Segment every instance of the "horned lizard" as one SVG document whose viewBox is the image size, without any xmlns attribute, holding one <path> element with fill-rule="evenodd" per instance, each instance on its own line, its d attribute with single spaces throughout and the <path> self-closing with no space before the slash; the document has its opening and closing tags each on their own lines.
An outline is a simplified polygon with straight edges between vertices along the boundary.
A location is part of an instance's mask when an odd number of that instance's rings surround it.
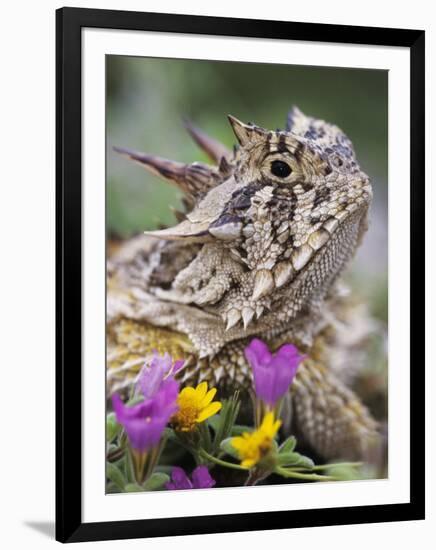
<svg viewBox="0 0 436 550">
<path fill-rule="evenodd" d="M 224 394 L 236 390 L 249 391 L 253 380 L 242 350 L 253 337 L 261 337 L 273 350 L 285 342 L 293 342 L 308 356 L 297 373 L 287 405 L 284 424 L 297 433 L 318 453 L 327 459 L 341 457 L 366 458 L 378 441 L 377 424 L 349 386 L 359 368 L 362 348 L 371 326 L 364 307 L 347 294 L 339 280 L 341 273 L 352 257 L 365 232 L 372 193 L 369 178 L 359 167 L 351 142 L 338 127 L 305 115 L 296 106 L 289 112 L 285 130 L 270 131 L 228 116 L 239 145 L 231 151 L 188 122 L 187 130 L 215 164 L 185 164 L 121 148 L 116 149 L 154 174 L 168 180 L 183 192 L 184 212 L 175 212 L 179 224 L 173 227 L 150 231 L 127 241 L 108 257 L 107 333 L 108 389 L 113 392 L 131 383 L 147 355 L 154 349 L 187 359 L 187 367 L 181 371 L 181 382 L 192 384 L 206 379 Z"/>
</svg>

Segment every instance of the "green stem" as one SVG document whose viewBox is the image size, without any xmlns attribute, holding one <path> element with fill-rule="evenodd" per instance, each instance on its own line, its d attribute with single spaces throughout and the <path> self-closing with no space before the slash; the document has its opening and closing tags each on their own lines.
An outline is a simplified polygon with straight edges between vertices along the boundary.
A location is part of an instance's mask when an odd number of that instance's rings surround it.
<svg viewBox="0 0 436 550">
<path fill-rule="evenodd" d="M 336 463 L 324 465 L 318 465 L 313 467 L 309 469 L 304 467 L 300 468 L 299 467 L 293 468 L 293 471 L 320 471 L 332 468 L 339 467 L 357 467 L 355 468 L 362 466 L 363 462 L 345 462 L 341 463 Z"/>
<path fill-rule="evenodd" d="M 298 472 L 294 470 L 287 470 L 283 468 L 278 467 L 275 471 L 280 475 L 287 478 L 292 478 L 311 481 L 336 481 L 340 479 L 332 476 L 328 476 L 313 474 L 306 474 Z"/>
<path fill-rule="evenodd" d="M 210 450 L 212 446 L 212 443 L 209 428 L 206 423 L 202 422 L 204 423 L 199 424 L 198 427 L 200 435 L 200 437 L 204 447 Z"/>
<path fill-rule="evenodd" d="M 179 432 L 175 431 L 174 433 L 176 434 L 177 439 L 177 443 L 181 446 L 187 451 L 195 458 L 196 458 L 197 452 L 196 446 L 190 441 L 186 441 L 188 440 L 183 436 L 184 432 Z"/>
<path fill-rule="evenodd" d="M 248 469 L 237 464 L 231 463 L 217 458 L 213 456 L 208 453 L 203 449 L 199 449 L 199 454 L 204 458 L 216 464 L 221 466 L 238 470 L 246 471 L 247 473 Z"/>
</svg>

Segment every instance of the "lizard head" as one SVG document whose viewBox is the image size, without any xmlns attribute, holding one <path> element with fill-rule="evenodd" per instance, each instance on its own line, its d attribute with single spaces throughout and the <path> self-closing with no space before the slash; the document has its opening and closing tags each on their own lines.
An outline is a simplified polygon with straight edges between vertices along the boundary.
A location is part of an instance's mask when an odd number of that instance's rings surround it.
<svg viewBox="0 0 436 550">
<path fill-rule="evenodd" d="M 184 192 L 187 212 L 178 214 L 179 222 L 176 226 L 148 233 L 153 237 L 170 241 L 179 241 L 181 246 L 201 245 L 192 260 L 175 278 L 166 299 L 198 306 L 217 315 L 223 328 L 235 338 L 286 323 L 304 309 L 321 301 L 355 250 L 366 227 L 367 210 L 371 200 L 371 187 L 368 177 L 360 170 L 350 141 L 339 128 L 323 121 L 308 117 L 294 107 L 289 113 L 285 130 L 270 131 L 252 124 L 246 124 L 229 115 L 229 120 L 239 144 L 231 152 L 188 122 L 187 128 L 193 138 L 214 162 L 213 166 L 200 163 L 185 164 L 123 149 L 117 149 L 155 174 L 167 179 Z"/>
</svg>

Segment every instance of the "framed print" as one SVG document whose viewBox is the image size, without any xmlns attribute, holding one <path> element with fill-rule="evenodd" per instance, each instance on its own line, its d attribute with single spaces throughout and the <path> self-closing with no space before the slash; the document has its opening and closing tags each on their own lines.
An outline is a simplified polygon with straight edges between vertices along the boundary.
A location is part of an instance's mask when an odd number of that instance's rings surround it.
<svg viewBox="0 0 436 550">
<path fill-rule="evenodd" d="M 57 498 L 56 539 L 66 542 L 420 519 L 424 518 L 424 204 L 424 31 L 64 8 L 57 11 Z"/>
</svg>

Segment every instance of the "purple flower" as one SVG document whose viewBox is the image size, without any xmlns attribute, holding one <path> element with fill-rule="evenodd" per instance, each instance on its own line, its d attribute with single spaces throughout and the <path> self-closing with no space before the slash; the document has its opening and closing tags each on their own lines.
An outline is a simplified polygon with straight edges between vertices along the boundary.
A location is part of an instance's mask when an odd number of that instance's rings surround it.
<svg viewBox="0 0 436 550">
<path fill-rule="evenodd" d="M 274 407 L 278 400 L 282 398 L 288 390 L 296 373 L 298 366 L 305 356 L 300 355 L 296 347 L 291 344 L 286 344 L 280 347 L 278 351 L 274 354 L 270 352 L 267 345 L 259 339 L 253 339 L 249 345 L 245 348 L 245 355 L 252 369 L 256 394 L 258 398 L 271 407 Z"/>
<path fill-rule="evenodd" d="M 178 410 L 177 401 L 177 397 L 179 389 L 179 384 L 172 379 L 164 380 L 152 399 L 145 400 L 132 406 L 125 405 L 118 394 L 113 395 L 112 399 L 114 411 L 118 422 L 123 425 L 131 445 L 131 448 L 142 453 L 156 446 L 159 442 L 163 431 L 172 415 Z"/>
<path fill-rule="evenodd" d="M 157 352 L 154 352 L 154 356 L 149 365 L 145 364 L 139 377 L 138 383 L 145 399 L 151 398 L 156 394 L 164 380 L 174 375 L 184 366 L 185 362 L 184 360 L 178 360 L 173 363 L 171 356 L 167 353 L 160 357 Z"/>
<path fill-rule="evenodd" d="M 169 490 L 203 489 L 213 487 L 216 483 L 214 479 L 211 476 L 206 466 L 197 466 L 192 473 L 192 482 L 183 469 L 179 467 L 173 467 L 171 474 L 171 481 L 166 483 L 166 488 Z"/>
</svg>

